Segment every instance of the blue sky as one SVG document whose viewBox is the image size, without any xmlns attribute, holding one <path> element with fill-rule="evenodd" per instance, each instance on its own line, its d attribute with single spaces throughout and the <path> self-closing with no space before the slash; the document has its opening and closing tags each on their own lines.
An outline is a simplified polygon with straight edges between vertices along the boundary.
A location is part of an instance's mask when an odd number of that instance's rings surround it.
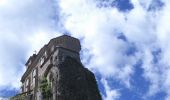
<svg viewBox="0 0 170 100">
<path fill-rule="evenodd" d="M 166 0 L 35 0 L 0 0 L 0 75 L 0 99 L 9 97 L 16 94 L 19 90 L 21 84 L 20 79 L 25 70 L 25 63 L 29 57 L 29 56 L 33 54 L 35 50 L 37 51 L 52 38 L 64 34 L 68 34 L 80 39 L 82 47 L 81 56 L 82 63 L 88 68 L 95 73 L 95 74 L 103 100 L 170 100 L 170 61 L 169 63 L 170 55 L 170 45 L 169 41 L 170 37 L 170 13 L 169 15 L 170 7 L 170 1 Z"/>
</svg>

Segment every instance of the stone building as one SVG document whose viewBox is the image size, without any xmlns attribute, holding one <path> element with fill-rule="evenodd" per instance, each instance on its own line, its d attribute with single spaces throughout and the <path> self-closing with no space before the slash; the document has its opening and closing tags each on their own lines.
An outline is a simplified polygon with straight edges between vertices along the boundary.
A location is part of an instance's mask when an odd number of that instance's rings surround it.
<svg viewBox="0 0 170 100">
<path fill-rule="evenodd" d="M 26 65 L 26 71 L 22 77 L 21 79 L 22 85 L 21 90 L 22 88 L 22 94 L 26 94 L 25 95 L 24 99 L 27 100 L 101 100 L 101 98 L 97 85 L 94 74 L 82 65 L 79 53 L 81 49 L 80 41 L 77 39 L 67 35 L 64 35 L 50 40 L 50 42 L 42 48 L 40 50 L 37 54 L 33 54 L 28 60 L 25 65 Z"/>
</svg>

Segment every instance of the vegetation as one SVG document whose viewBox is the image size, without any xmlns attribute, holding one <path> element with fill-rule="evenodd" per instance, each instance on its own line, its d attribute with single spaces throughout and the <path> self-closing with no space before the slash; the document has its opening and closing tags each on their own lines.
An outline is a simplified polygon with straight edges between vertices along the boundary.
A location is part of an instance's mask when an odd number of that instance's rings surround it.
<svg viewBox="0 0 170 100">
<path fill-rule="evenodd" d="M 24 100 L 25 96 L 26 95 L 18 95 L 16 96 L 9 99 L 11 100 Z"/>
<path fill-rule="evenodd" d="M 46 77 L 45 77 L 41 80 L 40 84 L 40 88 L 42 95 L 44 99 L 49 100 L 52 95 L 51 91 L 51 87 L 49 83 L 48 82 Z"/>
</svg>

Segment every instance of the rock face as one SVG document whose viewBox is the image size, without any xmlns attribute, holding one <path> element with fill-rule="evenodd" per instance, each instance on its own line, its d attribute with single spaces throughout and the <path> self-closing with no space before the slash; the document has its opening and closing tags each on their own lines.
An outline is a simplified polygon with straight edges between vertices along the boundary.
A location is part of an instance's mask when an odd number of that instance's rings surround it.
<svg viewBox="0 0 170 100">
<path fill-rule="evenodd" d="M 67 57 L 64 61 L 64 62 L 56 66 L 58 69 L 58 78 L 56 86 L 57 90 L 56 96 L 56 100 L 101 100 L 101 98 L 97 85 L 94 74 L 88 70 L 89 69 L 84 68 L 82 64 L 78 62 L 74 59 L 70 57 Z"/>
</svg>

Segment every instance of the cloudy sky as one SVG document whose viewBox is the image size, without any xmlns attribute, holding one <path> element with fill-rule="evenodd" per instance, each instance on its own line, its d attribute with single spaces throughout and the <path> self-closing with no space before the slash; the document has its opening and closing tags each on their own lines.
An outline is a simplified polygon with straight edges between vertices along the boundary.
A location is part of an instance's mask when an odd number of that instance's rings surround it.
<svg viewBox="0 0 170 100">
<path fill-rule="evenodd" d="M 170 0 L 0 0 L 0 99 L 3 98 L 15 95 L 19 90 L 21 84 L 20 79 L 25 70 L 25 63 L 29 57 L 29 56 L 33 54 L 35 50 L 37 51 L 52 38 L 64 34 L 68 34 L 80 39 L 82 47 L 81 56 L 81 60 L 85 66 L 95 73 L 96 77 L 103 100 L 128 100 L 153 100 L 170 100 L 170 45 L 169 41 L 170 37 Z"/>
</svg>

